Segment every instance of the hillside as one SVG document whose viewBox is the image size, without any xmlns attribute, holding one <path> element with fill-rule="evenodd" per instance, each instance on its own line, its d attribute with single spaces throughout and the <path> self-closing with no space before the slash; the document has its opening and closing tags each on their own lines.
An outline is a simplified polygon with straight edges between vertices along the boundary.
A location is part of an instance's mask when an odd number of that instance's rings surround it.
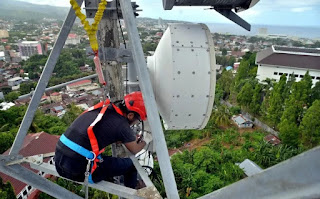
<svg viewBox="0 0 320 199">
<path fill-rule="evenodd" d="M 22 20 L 20 19 L 29 20 L 40 20 L 44 18 L 64 19 L 69 9 L 66 7 L 58 7 L 43 5 L 32 4 L 30 3 L 13 0 L 1 0 L 0 13 L 0 17 L 4 19 L 11 19 Z"/>
</svg>

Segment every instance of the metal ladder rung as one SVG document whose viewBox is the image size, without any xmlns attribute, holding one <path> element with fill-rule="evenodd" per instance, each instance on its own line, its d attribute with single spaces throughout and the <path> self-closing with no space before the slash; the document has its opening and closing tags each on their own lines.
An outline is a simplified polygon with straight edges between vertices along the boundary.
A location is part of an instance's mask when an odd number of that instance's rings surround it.
<svg viewBox="0 0 320 199">
<path fill-rule="evenodd" d="M 152 192 L 153 192 L 157 191 L 155 187 L 152 185 L 153 186 L 148 186 L 144 188 L 137 190 L 120 185 L 106 181 L 101 181 L 101 182 L 93 184 L 89 184 L 89 187 L 96 189 L 116 195 L 130 199 L 132 198 L 135 199 L 142 198 L 146 198 L 141 196 L 147 191 Z M 54 165 L 46 163 L 38 164 L 36 164 L 30 163 L 30 167 L 33 169 L 37 170 L 68 180 L 79 184 L 83 184 L 83 182 L 72 181 L 72 180 L 63 177 L 58 174 Z"/>
</svg>

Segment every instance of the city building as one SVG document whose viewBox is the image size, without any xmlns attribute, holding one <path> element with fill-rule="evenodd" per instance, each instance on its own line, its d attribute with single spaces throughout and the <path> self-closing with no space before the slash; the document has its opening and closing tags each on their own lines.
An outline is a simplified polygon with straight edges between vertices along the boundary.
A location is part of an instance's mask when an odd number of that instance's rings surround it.
<svg viewBox="0 0 320 199">
<path fill-rule="evenodd" d="M 23 77 L 13 77 L 15 78 L 8 79 L 8 85 L 13 87 L 14 86 L 20 85 L 23 79 L 21 78 Z"/>
<path fill-rule="evenodd" d="M 5 99 L 4 96 L 3 92 L 0 92 L 0 100 L 4 100 Z M 1 78 L 1 74 L 0 76 Z M 1 80 L 1 79 L 0 78 L 0 80 Z M 2 105 L 1 104 L 1 106 L 2 106 Z"/>
<path fill-rule="evenodd" d="M 1 29 L 0 32 L 0 39 L 4 38 L 8 38 L 9 36 L 9 34 L 7 30 L 5 30 Z"/>
<path fill-rule="evenodd" d="M 15 106 L 15 104 L 11 102 L 4 102 L 0 103 L 0 110 L 4 110 L 4 111 L 9 109 L 13 106 Z"/>
<path fill-rule="evenodd" d="M 62 100 L 62 95 L 60 93 L 56 92 L 55 92 L 51 94 L 50 97 L 52 102 L 61 102 Z"/>
<path fill-rule="evenodd" d="M 307 71 L 309 71 L 309 74 L 312 78 L 313 85 L 320 80 L 320 50 L 318 49 L 301 48 L 277 46 L 273 46 L 265 50 L 258 52 L 256 58 L 256 64 L 258 65 L 257 76 L 260 82 L 268 78 L 273 79 L 279 81 L 281 76 L 284 74 L 288 77 L 294 73 L 297 82 L 303 78 Z"/>
<path fill-rule="evenodd" d="M 236 64 L 235 62 L 233 66 L 234 70 L 237 70 L 239 68 L 240 64 L 240 62 L 236 62 Z"/>
<path fill-rule="evenodd" d="M 253 127 L 253 123 L 252 121 L 241 114 L 237 115 L 236 115 L 232 117 L 232 119 L 239 128 L 251 128 Z"/>
<path fill-rule="evenodd" d="M 19 153 L 21 155 L 24 157 L 48 153 L 55 152 L 56 145 L 60 137 L 56 135 L 51 135 L 44 132 L 40 132 L 42 133 L 27 134 L 25 138 L 21 149 Z M 17 199 L 33 199 L 38 198 L 40 191 L 30 185 L 24 183 L 3 173 L 0 172 L 0 175 L 4 183 L 10 182 L 13 187 L 15 195 Z M 20 164 L 24 167 L 32 171 L 45 178 L 49 178 L 52 176 L 41 171 L 34 170 L 30 168 L 29 164 Z M 54 165 L 53 157 L 49 158 L 44 158 L 44 162 Z M 3 155 L 8 155 L 10 150 L 9 148 Z"/>
<path fill-rule="evenodd" d="M 4 51 L 0 51 L 0 59 L 1 61 L 5 61 L 5 55 Z"/>
<path fill-rule="evenodd" d="M 73 45 L 80 44 L 80 37 L 76 34 L 69 34 L 67 39 L 65 43 L 66 45 L 71 44 Z"/>
<path fill-rule="evenodd" d="M 93 84 L 91 80 L 83 80 L 73 83 L 67 85 L 66 87 L 67 91 L 87 91 L 94 90 L 100 88 L 98 84 L 94 83 Z"/>
<path fill-rule="evenodd" d="M 19 43 L 18 44 L 18 45 L 20 53 L 22 59 L 25 60 L 32 56 L 33 55 L 37 54 L 41 55 L 45 55 L 47 51 L 47 49 L 46 45 L 38 41 L 23 41 Z"/>
</svg>

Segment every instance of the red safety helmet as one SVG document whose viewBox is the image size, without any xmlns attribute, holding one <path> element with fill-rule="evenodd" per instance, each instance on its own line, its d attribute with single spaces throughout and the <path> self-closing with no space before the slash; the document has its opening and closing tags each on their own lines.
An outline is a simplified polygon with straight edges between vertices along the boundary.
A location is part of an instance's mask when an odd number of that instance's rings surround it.
<svg viewBox="0 0 320 199">
<path fill-rule="evenodd" d="M 143 94 L 139 91 L 135 92 L 133 92 L 129 94 L 127 94 L 124 98 L 125 104 L 127 108 L 129 111 L 133 111 L 139 114 L 141 119 L 142 120 L 146 120 L 147 117 L 146 112 L 146 111 L 142 95 Z"/>
</svg>

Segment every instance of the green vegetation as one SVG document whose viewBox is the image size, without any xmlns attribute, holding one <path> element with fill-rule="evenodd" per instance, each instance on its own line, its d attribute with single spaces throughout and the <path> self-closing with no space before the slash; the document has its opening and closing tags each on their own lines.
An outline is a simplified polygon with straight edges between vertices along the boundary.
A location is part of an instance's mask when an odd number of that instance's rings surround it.
<svg viewBox="0 0 320 199">
<path fill-rule="evenodd" d="M 265 80 L 264 83 L 259 83 L 256 77 L 257 66 L 255 64 L 255 53 L 247 53 L 243 58 L 238 69 L 237 73 L 234 78 L 230 71 L 224 71 L 217 82 L 217 92 L 219 99 L 228 99 L 231 103 L 240 105 L 242 109 L 254 115 L 280 132 L 280 137 L 283 143 L 291 147 L 297 148 L 304 147 L 305 150 L 320 144 L 320 135 L 317 133 L 310 133 L 310 130 L 305 130 L 306 127 L 311 128 L 308 119 L 303 119 L 309 111 L 313 102 L 320 99 L 320 83 L 317 83 L 312 89 L 312 79 L 308 71 L 304 76 L 301 81 L 297 82 L 295 80 L 294 74 L 290 74 L 287 79 L 287 75 L 282 75 L 279 82 L 275 82 L 269 79 Z M 305 133 L 312 137 L 308 139 L 301 139 Z M 302 126 L 302 121 L 304 122 Z"/>
<path fill-rule="evenodd" d="M 312 83 L 308 71 L 300 82 L 295 82 L 294 74 L 290 75 L 288 81 L 286 76 L 282 76 L 279 82 L 268 79 L 262 84 L 255 78 L 257 69 L 255 62 L 255 54 L 247 53 L 242 61 L 235 78 L 231 71 L 224 71 L 217 82 L 216 93 L 216 107 L 213 111 L 207 126 L 204 130 L 166 131 L 165 134 L 168 148 L 179 148 L 184 152 L 173 155 L 171 160 L 179 192 L 181 198 L 196 198 L 221 188 L 245 177 L 244 173 L 236 164 L 248 159 L 252 160 L 264 169 L 295 156 L 308 149 L 320 145 L 320 83 L 311 89 Z M 242 109 L 248 111 L 272 126 L 280 130 L 280 137 L 283 143 L 277 146 L 266 143 L 263 139 L 266 134 L 258 130 L 251 132 L 242 132 L 230 127 L 230 115 L 239 114 Z M 207 142 L 193 150 L 187 150 L 189 142 L 195 139 L 203 139 Z M 226 99 L 240 106 L 235 106 L 230 109 L 218 103 L 220 99 Z M 165 196 L 164 187 L 158 176 L 154 182 L 161 194 Z M 156 163 L 155 172 L 159 176 L 159 169 Z"/>
<path fill-rule="evenodd" d="M 11 199 L 16 199 L 16 198 L 12 185 L 8 182 L 4 184 L 2 178 L 0 178 L 0 198 Z"/>
<path fill-rule="evenodd" d="M 273 146 L 263 141 L 263 138 L 266 134 L 258 130 L 251 132 L 240 133 L 235 128 L 231 128 L 224 130 L 218 128 L 218 121 L 215 121 L 214 112 L 207 127 L 201 131 L 190 130 L 180 131 L 166 131 L 165 134 L 169 148 L 181 146 L 192 139 L 201 139 L 205 137 L 210 139 L 205 144 L 193 150 L 184 150 L 181 154 L 177 153 L 171 157 L 171 161 L 179 192 L 180 198 L 197 198 L 235 182 L 245 177 L 244 172 L 236 164 L 248 159 L 252 160 L 264 169 L 272 166 L 302 152 L 301 148 L 295 148 L 287 145 Z M 157 175 L 154 179 L 155 185 L 163 196 L 165 195 L 163 184 Z M 160 172 L 157 164 L 155 170 L 156 175 Z"/>
<path fill-rule="evenodd" d="M 9 92 L 9 93 L 5 95 L 5 101 L 9 102 L 13 102 L 14 100 L 18 99 L 19 95 L 20 97 L 20 92 L 12 91 L 13 92 Z"/>
<path fill-rule="evenodd" d="M 56 82 L 60 82 L 75 75 L 78 76 L 81 74 L 79 67 L 88 64 L 92 67 L 94 65 L 92 60 L 87 58 L 84 50 L 75 49 L 71 49 L 70 48 L 66 49 L 63 49 L 60 55 L 54 70 L 54 74 L 53 76 L 54 80 L 50 80 Z M 29 73 L 29 78 L 31 79 L 35 79 L 39 78 L 48 58 L 48 56 L 44 55 L 33 55 L 26 61 L 22 61 L 22 66 L 25 72 Z"/>
<path fill-rule="evenodd" d="M 60 135 L 64 133 L 67 128 L 73 121 L 82 111 L 81 109 L 72 104 L 67 112 L 61 119 L 55 116 L 50 115 L 46 115 L 39 110 L 36 112 L 35 117 L 33 121 L 29 130 L 29 133 L 35 133 L 43 131 L 51 134 Z M 27 107 L 23 106 L 17 107 L 15 106 L 5 111 L 0 111 L 0 153 L 2 153 L 11 147 L 17 132 L 21 123 Z"/>
</svg>

